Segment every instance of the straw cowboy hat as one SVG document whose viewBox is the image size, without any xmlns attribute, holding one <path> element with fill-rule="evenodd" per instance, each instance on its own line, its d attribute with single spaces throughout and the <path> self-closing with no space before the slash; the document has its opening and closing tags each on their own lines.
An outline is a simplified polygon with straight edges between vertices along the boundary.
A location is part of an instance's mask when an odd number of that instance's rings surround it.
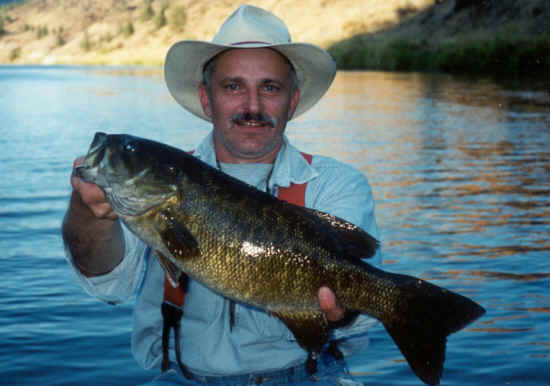
<svg viewBox="0 0 550 386">
<path fill-rule="evenodd" d="M 247 5 L 242 5 L 232 14 L 228 17 L 217 33 L 212 42 L 185 40 L 174 44 L 168 51 L 164 67 L 166 84 L 171 94 L 179 104 L 198 117 L 210 121 L 203 111 L 198 96 L 198 88 L 203 78 L 203 67 L 212 58 L 225 50 L 238 48 L 240 49 L 266 47 L 276 50 L 287 58 L 293 65 L 297 75 L 298 87 L 300 91 L 300 100 L 293 117 L 299 116 L 313 106 L 326 92 L 333 81 L 336 71 L 336 65 L 329 53 L 317 46 L 305 43 L 292 43 L 289 32 L 283 21 L 271 13 L 260 8 Z"/>
</svg>

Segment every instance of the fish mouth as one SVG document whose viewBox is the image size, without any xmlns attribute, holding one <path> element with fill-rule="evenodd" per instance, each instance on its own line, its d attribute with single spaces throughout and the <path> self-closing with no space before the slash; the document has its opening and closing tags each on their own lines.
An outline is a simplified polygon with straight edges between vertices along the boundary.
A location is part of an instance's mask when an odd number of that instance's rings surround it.
<svg viewBox="0 0 550 386">
<path fill-rule="evenodd" d="M 84 159 L 83 164 L 76 167 L 75 170 L 75 175 L 87 182 L 91 182 L 100 185 L 97 180 L 99 176 L 99 170 L 105 158 L 107 134 L 101 132 L 97 132 Z"/>
<path fill-rule="evenodd" d="M 86 155 L 84 164 L 91 167 L 97 166 L 103 160 L 105 153 L 107 134 L 98 131 L 95 135 L 87 155 Z"/>
</svg>

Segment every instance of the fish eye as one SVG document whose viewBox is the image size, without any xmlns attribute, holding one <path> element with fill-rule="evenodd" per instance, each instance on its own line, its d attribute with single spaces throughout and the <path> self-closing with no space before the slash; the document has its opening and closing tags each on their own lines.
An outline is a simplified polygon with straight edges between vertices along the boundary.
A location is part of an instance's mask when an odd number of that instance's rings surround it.
<svg viewBox="0 0 550 386">
<path fill-rule="evenodd" d="M 133 153 L 137 150 L 137 147 L 135 143 L 130 142 L 123 145 L 123 148 L 126 152 Z"/>
<path fill-rule="evenodd" d="M 177 170 L 175 166 L 171 165 L 165 165 L 164 167 L 166 175 L 175 175 L 177 174 Z"/>
</svg>

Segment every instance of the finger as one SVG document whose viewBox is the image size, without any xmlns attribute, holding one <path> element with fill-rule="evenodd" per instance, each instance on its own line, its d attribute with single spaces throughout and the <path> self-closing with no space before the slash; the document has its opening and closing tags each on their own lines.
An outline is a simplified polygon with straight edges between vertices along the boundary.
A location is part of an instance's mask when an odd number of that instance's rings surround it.
<svg viewBox="0 0 550 386">
<path fill-rule="evenodd" d="M 105 194 L 102 189 L 95 184 L 84 181 L 75 173 L 76 168 L 84 163 L 84 157 L 77 157 L 73 163 L 73 172 L 71 175 L 71 184 L 73 188 L 79 195 L 82 201 L 92 212 L 97 219 L 105 219 L 116 220 L 118 217 L 113 210 L 106 198 Z"/>
<path fill-rule="evenodd" d="M 75 191 L 79 191 L 80 189 L 80 185 L 83 181 L 77 176 L 75 172 L 77 167 L 83 164 L 84 160 L 84 157 L 79 157 L 74 160 L 74 161 L 70 180 L 72 187 Z"/>
<path fill-rule="evenodd" d="M 118 217 L 114 212 L 111 207 L 109 203 L 100 203 L 102 204 L 98 204 L 90 206 L 90 208 L 94 214 L 95 217 L 101 219 L 105 219 L 116 220 Z"/>
<path fill-rule="evenodd" d="M 81 157 L 76 158 L 73 163 L 73 169 L 74 169 L 79 166 L 83 164 L 84 162 L 85 157 L 83 156 L 79 156 Z"/>
<path fill-rule="evenodd" d="M 109 219 L 114 220 L 118 218 L 118 217 L 114 212 L 110 204 L 106 198 L 105 193 L 97 185 L 89 183 L 82 182 L 82 188 L 80 192 L 83 201 L 90 209 L 93 212 L 94 216 L 100 219 Z"/>
<path fill-rule="evenodd" d="M 345 309 L 338 304 L 335 296 L 333 292 L 327 287 L 321 287 L 318 292 L 319 303 L 322 311 L 325 315 L 328 321 L 333 322 L 339 321 L 343 317 L 345 313 Z"/>
</svg>

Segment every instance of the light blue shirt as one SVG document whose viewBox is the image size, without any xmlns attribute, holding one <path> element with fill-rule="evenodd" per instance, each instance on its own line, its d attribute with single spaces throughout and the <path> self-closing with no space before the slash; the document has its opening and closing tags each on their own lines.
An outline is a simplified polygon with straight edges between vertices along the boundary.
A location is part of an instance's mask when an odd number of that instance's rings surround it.
<svg viewBox="0 0 550 386">
<path fill-rule="evenodd" d="M 190 280 L 181 326 L 182 361 L 195 373 L 205 375 L 218 375 L 241 374 L 285 368 L 302 363 L 307 359 L 307 353 L 298 346 L 292 334 L 281 321 L 260 310 L 241 304 L 236 304 L 234 329 L 229 329 L 229 301 L 198 283 Z M 263 190 L 269 181 L 269 191 L 276 192 L 279 187 L 287 187 L 292 183 L 308 183 L 305 196 L 305 206 L 338 216 L 359 226 L 377 239 L 379 235 L 374 215 L 374 201 L 368 181 L 362 173 L 350 166 L 324 156 L 314 156 L 310 166 L 296 148 L 289 144 L 285 136 L 283 146 L 276 160 L 271 177 L 267 178 L 272 167 L 264 165 L 222 165 L 222 170 Z M 100 277 L 86 278 L 74 267 L 79 280 L 88 293 L 106 301 L 118 303 L 129 299 L 137 293 L 132 340 L 132 352 L 138 362 L 145 368 L 160 367 L 162 356 L 162 318 L 160 312 L 164 288 L 164 272 L 145 244 L 123 226 L 125 241 L 125 258 L 113 271 Z M 345 356 L 363 349 L 368 345 L 367 329 L 376 323 L 375 319 L 361 314 L 352 325 L 332 331 L 333 338 L 341 340 L 339 347 Z M 197 148 L 194 155 L 211 166 L 216 166 L 216 157 L 213 144 L 213 137 L 211 132 Z M 378 253 L 367 262 L 376 265 L 380 264 L 382 254 Z"/>
</svg>

